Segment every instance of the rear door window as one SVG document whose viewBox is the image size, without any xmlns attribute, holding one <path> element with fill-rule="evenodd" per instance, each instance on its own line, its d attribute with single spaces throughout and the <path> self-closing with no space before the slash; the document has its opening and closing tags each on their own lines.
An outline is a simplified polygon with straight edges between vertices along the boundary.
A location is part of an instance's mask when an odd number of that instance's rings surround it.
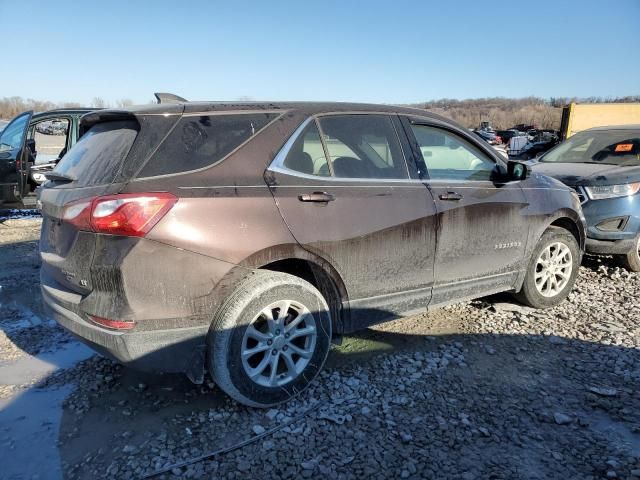
<svg viewBox="0 0 640 480">
<path fill-rule="evenodd" d="M 55 172 L 71 177 L 75 179 L 74 186 L 90 186 L 108 184 L 113 181 L 122 163 L 129 151 L 136 137 L 138 130 L 137 121 L 122 121 L 104 122 L 93 126 L 89 129 L 61 160 L 55 168 Z"/>
<path fill-rule="evenodd" d="M 284 161 L 284 167 L 304 174 L 322 176 L 329 176 L 330 174 L 328 165 L 318 129 L 316 123 L 311 121 L 293 144 Z"/>
<path fill-rule="evenodd" d="M 250 113 L 242 114 L 187 116 L 183 117 L 137 177 L 147 177 L 185 172 L 211 166 L 222 160 L 277 117 L 277 113 Z"/>
<path fill-rule="evenodd" d="M 329 155 L 335 177 L 354 178 L 408 179 L 408 171 L 397 134 L 390 118 L 386 115 L 366 114 L 323 116 L 319 121 L 327 150 Z"/>
</svg>

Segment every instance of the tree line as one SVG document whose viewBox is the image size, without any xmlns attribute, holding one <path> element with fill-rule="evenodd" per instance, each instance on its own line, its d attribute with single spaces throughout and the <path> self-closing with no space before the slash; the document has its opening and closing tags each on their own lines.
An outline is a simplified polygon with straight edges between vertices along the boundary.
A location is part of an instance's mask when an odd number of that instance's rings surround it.
<svg viewBox="0 0 640 480">
<path fill-rule="evenodd" d="M 27 99 L 17 96 L 12 97 L 4 97 L 0 98 L 0 119 L 8 120 L 25 111 L 33 110 L 35 112 L 41 112 L 58 108 L 75 108 L 84 107 L 107 108 L 113 107 L 122 108 L 135 104 L 131 99 L 124 98 L 111 103 L 100 97 L 94 97 L 89 105 L 81 104 L 77 102 L 55 102 L 43 100 Z M 155 100 L 149 103 L 156 103 Z"/>
<path fill-rule="evenodd" d="M 499 97 L 458 100 L 454 99 L 441 99 L 407 105 L 430 111 L 452 119 L 469 128 L 479 127 L 481 121 L 489 121 L 496 129 L 506 129 L 517 124 L 532 124 L 542 128 L 558 129 L 560 126 L 562 107 L 572 102 L 585 103 L 623 102 L 625 103 L 640 102 L 640 96 L 629 96 L 612 98 L 596 97 L 581 98 L 571 97 L 552 97 L 548 99 L 530 96 L 523 98 L 507 98 Z M 75 102 L 57 103 L 14 96 L 0 98 L 0 119 L 10 119 L 24 111 L 31 110 L 38 112 L 59 108 L 89 107 L 102 108 L 116 107 L 121 108 L 132 105 L 133 101 L 126 98 L 121 99 L 112 104 L 100 97 L 94 97 L 88 106 Z M 148 103 L 156 103 L 153 99 Z"/>
<path fill-rule="evenodd" d="M 598 97 L 579 98 L 575 97 L 552 97 L 548 99 L 532 96 L 521 98 L 510 98 L 496 97 L 459 100 L 455 99 L 442 99 L 408 105 L 442 115 L 453 120 L 468 128 L 474 128 L 479 127 L 481 122 L 488 120 L 495 129 L 507 129 L 518 124 L 536 125 L 540 128 L 559 129 L 561 121 L 562 107 L 572 102 L 581 103 L 631 103 L 640 102 L 640 96 L 630 96 L 610 98 Z"/>
</svg>

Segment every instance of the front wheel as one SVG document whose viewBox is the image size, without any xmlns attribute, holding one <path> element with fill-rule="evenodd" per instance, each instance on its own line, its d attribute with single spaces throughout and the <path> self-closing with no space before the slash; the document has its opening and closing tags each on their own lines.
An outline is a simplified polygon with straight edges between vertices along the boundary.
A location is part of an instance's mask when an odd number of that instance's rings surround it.
<svg viewBox="0 0 640 480">
<path fill-rule="evenodd" d="M 214 318 L 208 337 L 208 366 L 213 380 L 226 393 L 239 402 L 249 406 L 266 408 L 288 400 L 304 390 L 321 370 L 327 357 L 331 341 L 331 319 L 327 302 L 314 286 L 298 277 L 278 272 L 257 270 L 247 277 L 228 298 Z"/>
<path fill-rule="evenodd" d="M 573 235 L 566 230 L 558 227 L 550 227 L 542 236 L 534 251 L 528 266 L 522 289 L 515 296 L 521 302 L 535 308 L 548 308 L 556 306 L 566 298 L 573 287 L 577 276 L 581 258 L 579 247 Z"/>
<path fill-rule="evenodd" d="M 640 272 L 640 234 L 636 241 L 635 248 L 625 255 L 622 255 L 620 259 L 621 259 L 623 266 L 628 270 L 635 272 Z"/>
</svg>

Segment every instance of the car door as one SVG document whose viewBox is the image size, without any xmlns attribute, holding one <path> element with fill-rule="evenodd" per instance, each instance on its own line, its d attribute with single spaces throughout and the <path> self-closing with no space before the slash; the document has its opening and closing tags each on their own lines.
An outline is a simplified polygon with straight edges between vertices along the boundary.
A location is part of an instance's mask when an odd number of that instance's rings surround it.
<svg viewBox="0 0 640 480">
<path fill-rule="evenodd" d="M 411 178 L 404 154 L 409 148 L 397 117 L 383 114 L 335 114 L 311 118 L 302 124 L 275 159 L 266 176 L 283 217 L 298 243 L 313 254 L 330 262 L 344 281 L 349 297 L 348 303 L 351 313 L 351 321 L 344 330 L 352 330 L 411 311 L 426 308 L 431 294 L 435 248 L 435 205 L 427 188 L 416 178 Z"/>
<path fill-rule="evenodd" d="M 527 203 L 518 181 L 506 181 L 505 167 L 497 157 L 471 135 L 436 121 L 405 117 L 402 122 L 410 137 L 425 183 L 432 193 L 437 208 L 439 224 L 434 274 L 435 278 L 432 301 L 433 306 L 464 298 L 471 298 L 513 288 L 523 264 L 529 227 L 525 214 Z"/>
<path fill-rule="evenodd" d="M 27 184 L 29 160 L 31 154 L 30 150 L 26 146 L 26 142 L 27 132 L 33 112 L 29 111 L 21 114 L 14 118 L 5 128 L 0 135 L 0 201 L 14 201 L 20 198 L 26 189 Z M 18 193 L 17 198 L 14 194 Z"/>
</svg>

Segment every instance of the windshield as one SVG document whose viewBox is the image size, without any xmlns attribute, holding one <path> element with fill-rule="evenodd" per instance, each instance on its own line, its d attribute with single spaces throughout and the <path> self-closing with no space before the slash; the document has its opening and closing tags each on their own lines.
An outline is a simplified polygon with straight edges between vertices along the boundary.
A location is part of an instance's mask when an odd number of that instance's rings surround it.
<svg viewBox="0 0 640 480">
<path fill-rule="evenodd" d="M 625 129 L 624 130 L 589 131 L 577 133 L 546 154 L 539 160 L 543 162 L 574 163 L 585 163 L 604 164 L 622 166 L 640 166 L 640 130 Z"/>
<path fill-rule="evenodd" d="M 26 129 L 26 125 L 29 120 L 30 116 L 27 112 L 17 118 L 3 130 L 0 136 L 0 152 L 11 151 L 21 148 L 24 133 Z"/>
</svg>

